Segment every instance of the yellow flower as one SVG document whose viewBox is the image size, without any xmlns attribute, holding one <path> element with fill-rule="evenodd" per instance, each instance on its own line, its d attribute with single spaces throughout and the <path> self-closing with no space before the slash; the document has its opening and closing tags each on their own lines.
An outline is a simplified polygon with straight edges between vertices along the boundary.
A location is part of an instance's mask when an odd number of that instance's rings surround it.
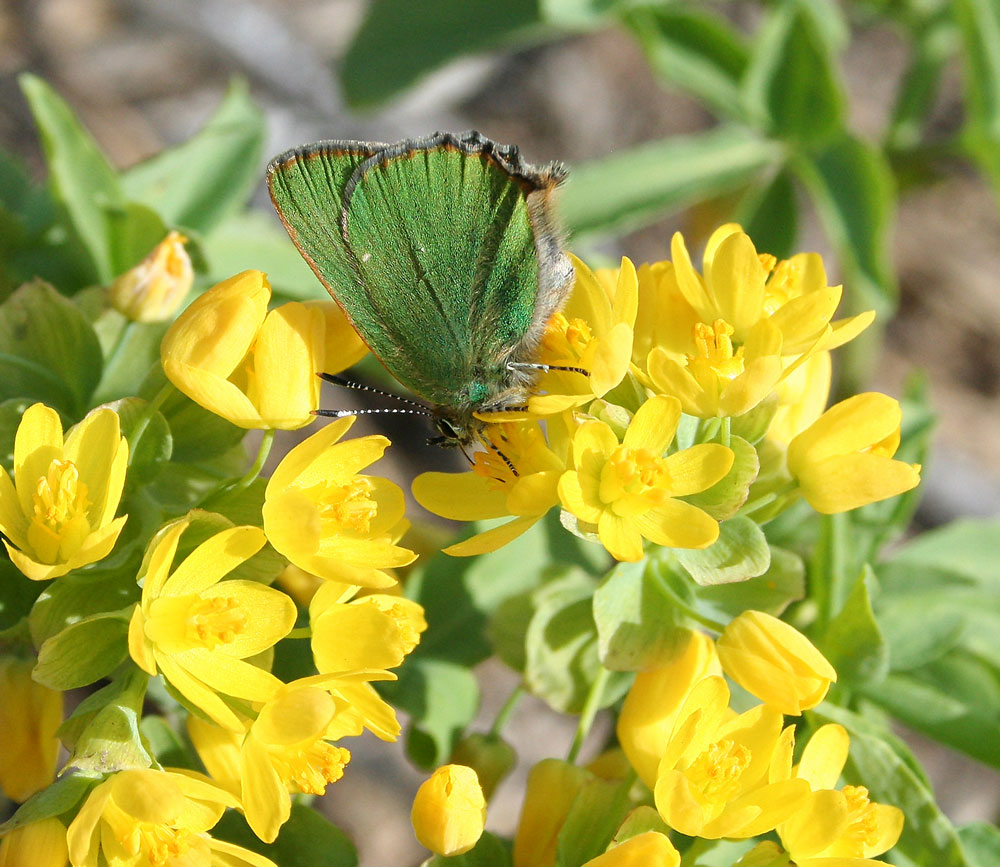
<svg viewBox="0 0 1000 867">
<path fill-rule="evenodd" d="M 33 662 L 9 656 L 0 659 L 0 729 L 4 734 L 4 746 L 0 753 L 0 787 L 9 799 L 22 803 L 53 781 L 59 745 L 56 732 L 62 721 L 63 704 L 62 693 L 38 684 L 31 677 Z"/>
<path fill-rule="evenodd" d="M 0 842 L 0 867 L 65 867 L 69 862 L 65 827 L 57 818 L 49 817 L 19 826 L 7 833 Z"/>
<path fill-rule="evenodd" d="M 168 320 L 177 310 L 192 288 L 194 276 L 191 261 L 184 247 L 187 238 L 175 231 L 171 231 L 147 256 L 143 261 L 117 278 L 108 290 L 111 305 L 129 319 L 140 322 L 156 322 Z"/>
<path fill-rule="evenodd" d="M 201 406 L 244 428 L 297 429 L 312 422 L 321 395 L 317 371 L 335 373 L 358 361 L 367 350 L 334 302 L 287 303 L 268 313 L 270 287 L 262 271 L 245 271 L 213 287 L 194 301 L 171 326 L 160 345 L 163 371 L 174 385 Z"/>
<path fill-rule="evenodd" d="M 422 606 L 404 597 L 384 594 L 368 594 L 352 600 L 359 587 L 327 581 L 315 594 L 309 606 L 310 625 L 312 632 L 311 645 L 317 670 L 321 673 L 337 673 L 398 667 L 419 642 L 421 634 L 427 627 Z"/>
<path fill-rule="evenodd" d="M 297 615 L 293 601 L 284 593 L 252 580 L 222 580 L 227 574 L 256 553 L 266 543 L 262 530 L 249 526 L 226 529 L 197 546 L 177 567 L 170 571 L 181 535 L 191 523 L 182 519 L 165 528 L 152 543 L 140 603 L 135 608 L 129 627 L 129 650 L 133 661 L 153 676 L 159 670 L 185 698 L 221 725 L 241 732 L 244 724 L 219 693 L 251 701 L 267 701 L 282 684 L 271 674 L 244 660 L 270 648 L 291 630 Z"/>
<path fill-rule="evenodd" d="M 659 761 L 665 751 L 677 716 L 694 686 L 706 676 L 722 674 L 713 641 L 702 632 L 690 631 L 685 641 L 679 644 L 673 657 L 661 667 L 638 673 L 625 699 L 617 724 L 618 740 L 636 773 L 651 789 L 655 786 Z"/>
<path fill-rule="evenodd" d="M 800 807 L 810 790 L 805 780 L 784 778 L 769 782 L 772 758 L 789 756 L 792 729 L 782 732 L 782 714 L 776 709 L 763 704 L 735 717 L 728 707 L 729 691 L 722 677 L 712 676 L 702 679 L 693 689 L 680 714 L 660 764 L 654 794 L 657 809 L 667 825 L 683 834 L 709 839 L 753 837 L 771 830 Z"/>
<path fill-rule="evenodd" d="M 678 399 L 660 396 L 646 401 L 632 419 L 621 443 L 610 426 L 595 420 L 583 423 L 575 433 L 572 444 L 574 469 L 562 475 L 558 489 L 563 506 L 583 522 L 596 526 L 602 544 L 618 560 L 637 561 L 643 558 L 642 538 L 666 547 L 705 548 L 718 539 L 718 523 L 698 508 L 677 498 L 710 488 L 728 473 L 735 459 L 731 450 L 715 443 L 702 444 L 662 457 L 674 437 L 681 413 Z"/>
<path fill-rule="evenodd" d="M 38 402 L 25 410 L 15 435 L 13 483 L 5 470 L 0 467 L 0 527 L 8 554 L 15 566 L 31 580 L 49 580 L 105 558 L 112 550 L 128 516 L 114 517 L 122 495 L 128 459 L 128 443 L 121 435 L 118 415 L 108 408 L 94 410 L 68 432 L 64 442 L 61 421 L 56 411 Z"/>
<path fill-rule="evenodd" d="M 647 831 L 613 847 L 603 854 L 586 862 L 582 867 L 655 867 L 680 867 L 680 855 L 667 836 L 657 831 Z"/>
<path fill-rule="evenodd" d="M 832 368 L 830 352 L 823 351 L 812 355 L 779 383 L 776 390 L 778 405 L 767 432 L 768 439 L 785 446 L 798 434 L 819 418 L 825 409 L 830 391 Z"/>
<path fill-rule="evenodd" d="M 533 767 L 529 775 L 513 849 L 513 867 L 552 867 L 555 863 L 558 836 L 578 793 L 586 781 L 593 778 L 592 774 L 580 767 L 558 759 L 551 758 L 540 761 Z"/>
<path fill-rule="evenodd" d="M 782 843 L 796 864 L 802 867 L 823 867 L 832 863 L 848 865 L 875 863 L 864 860 L 880 855 L 895 845 L 902 831 L 904 818 L 901 809 L 871 802 L 866 787 L 848 786 L 833 791 L 848 756 L 849 738 L 846 731 L 839 725 L 825 725 L 815 732 L 805 747 L 801 760 L 794 773 L 797 778 L 806 780 L 814 790 L 797 811 L 777 828 Z"/>
<path fill-rule="evenodd" d="M 797 715 L 818 705 L 825 697 L 832 682 L 837 682 L 837 673 L 823 655 L 808 639 L 792 626 L 764 612 L 748 610 L 742 613 L 728 624 L 717 643 L 718 656 L 725 673 L 754 696 L 787 715 Z"/>
<path fill-rule="evenodd" d="M 523 534 L 559 502 L 557 487 L 560 475 L 566 468 L 566 461 L 547 445 L 540 424 L 531 421 L 497 423 L 488 426 L 486 431 L 491 447 L 474 453 L 472 471 L 462 473 L 426 472 L 413 481 L 413 495 L 420 505 L 434 513 L 453 520 L 475 521 L 514 516 L 513 520 L 443 549 L 446 553 L 456 556 L 470 556 L 495 550 Z M 559 423 L 553 419 L 550 423 L 550 433 Z"/>
<path fill-rule="evenodd" d="M 383 436 L 368 436 L 344 442 L 338 442 L 356 420 L 351 415 L 329 424 L 291 450 L 278 465 L 267 485 L 263 510 L 264 530 L 273 547 L 300 568 L 324 579 L 375 588 L 393 587 L 397 580 L 383 570 L 407 565 L 417 557 L 412 551 L 394 544 L 408 526 L 404 518 L 404 497 L 399 487 L 387 479 L 357 474 L 360 470 L 382 457 L 389 441 Z"/>
<path fill-rule="evenodd" d="M 879 393 L 863 393 L 849 398 L 835 405 L 791 441 L 788 447 L 787 460 L 788 469 L 798 483 L 803 496 L 816 511 L 825 514 L 839 513 L 894 496 L 914 488 L 920 482 L 920 466 L 892 459 L 900 443 L 901 411 L 898 401 Z"/>
<path fill-rule="evenodd" d="M 628 372 L 632 351 L 633 328 L 637 310 L 637 280 L 635 268 L 628 259 L 623 258 L 614 288 L 605 287 L 589 268 L 572 256 L 576 277 L 573 291 L 563 311 L 552 315 L 539 346 L 538 361 L 547 365 L 580 368 L 588 372 L 586 376 L 574 372 L 552 371 L 541 376 L 536 390 L 547 393 L 531 395 L 528 403 L 529 411 L 541 415 L 550 415 L 588 402 L 603 395 L 620 383 Z"/>
<path fill-rule="evenodd" d="M 672 242 L 673 269 L 661 269 L 656 277 L 667 302 L 682 312 L 678 320 L 688 323 L 692 310 L 696 318 L 687 334 L 679 334 L 675 328 L 665 332 L 644 361 L 649 383 L 659 392 L 678 396 L 686 413 L 702 417 L 741 415 L 754 407 L 813 352 L 832 349 L 852 339 L 872 321 L 872 312 L 834 323 L 829 322 L 840 300 L 842 287 L 828 287 L 820 256 L 802 253 L 782 263 L 767 255 L 758 255 L 750 239 L 733 223 L 716 229 L 705 247 L 703 277 L 694 268 L 681 235 L 676 233 Z"/>
<path fill-rule="evenodd" d="M 327 785 L 340 779 L 351 755 L 346 749 L 329 743 L 331 725 L 338 710 L 337 703 L 318 678 L 313 677 L 282 685 L 272 698 L 262 706 L 256 719 L 243 734 L 231 732 L 190 716 L 188 730 L 196 749 L 214 779 L 239 797 L 249 826 L 262 841 L 271 842 L 276 838 L 281 826 L 290 817 L 291 801 L 289 791 L 322 796 Z"/>
<path fill-rule="evenodd" d="M 449 764 L 439 767 L 419 788 L 412 803 L 411 820 L 418 841 L 426 848 L 439 855 L 452 856 L 467 852 L 475 846 L 483 831 L 486 818 L 486 803 L 475 770 L 462 765 Z"/>
<path fill-rule="evenodd" d="M 235 798 L 198 775 L 166 771 L 138 769 L 118 772 L 93 789 L 67 830 L 70 861 L 76 867 L 91 867 L 98 864 L 100 858 L 111 867 L 129 867 L 141 863 L 153 865 L 211 865 L 215 867 L 276 867 L 270 859 L 230 843 L 214 839 L 207 833 L 218 821 L 226 807 L 238 806 Z"/>
</svg>

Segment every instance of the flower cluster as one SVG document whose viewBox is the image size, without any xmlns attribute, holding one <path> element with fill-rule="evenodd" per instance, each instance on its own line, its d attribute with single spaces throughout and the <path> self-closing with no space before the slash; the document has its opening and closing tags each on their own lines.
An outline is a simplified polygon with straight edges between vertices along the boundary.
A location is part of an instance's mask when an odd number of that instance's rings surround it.
<svg viewBox="0 0 1000 867">
<path fill-rule="evenodd" d="M 919 467 L 892 459 L 899 444 L 901 415 L 898 403 L 885 395 L 864 393 L 823 411 L 829 392 L 829 352 L 859 334 L 874 319 L 871 312 L 833 322 L 842 287 L 829 287 L 820 257 L 803 253 L 783 262 L 758 252 L 737 225 L 727 223 L 708 239 L 701 275 L 694 268 L 681 235 L 674 235 L 671 260 L 635 268 L 626 258 L 617 270 L 594 272 L 575 259 L 576 283 L 565 310 L 553 316 L 541 341 L 538 362 L 548 367 L 528 402 L 528 419 L 495 423 L 485 414 L 484 446 L 467 474 L 426 473 L 414 480 L 414 497 L 431 512 L 456 520 L 512 519 L 446 549 L 456 556 L 495 550 L 523 533 L 551 509 L 559 506 L 581 537 L 599 540 L 616 560 L 635 561 L 644 558 L 644 542 L 670 548 L 703 549 L 717 541 L 720 522 L 740 514 L 771 519 L 801 496 L 820 513 L 842 512 L 907 491 L 919 483 Z M 724 508 L 707 508 L 705 495 L 732 487 Z"/>
</svg>

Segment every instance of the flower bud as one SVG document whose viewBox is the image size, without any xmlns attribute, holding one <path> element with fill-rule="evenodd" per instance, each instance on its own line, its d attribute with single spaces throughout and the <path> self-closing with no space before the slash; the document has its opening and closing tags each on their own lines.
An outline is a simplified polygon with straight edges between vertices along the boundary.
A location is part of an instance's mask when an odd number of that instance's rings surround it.
<svg viewBox="0 0 1000 867">
<path fill-rule="evenodd" d="M 5 835 L 0 843 L 0 867 L 65 867 L 68 863 L 68 853 L 66 829 L 57 818 L 49 817 L 16 827 Z"/>
<path fill-rule="evenodd" d="M 557 844 L 559 833 L 580 790 L 593 776 L 585 769 L 562 760 L 550 758 L 541 761 L 533 767 L 529 775 L 519 823 L 514 842 L 513 855 L 513 867 L 551 867 L 555 864 Z"/>
<path fill-rule="evenodd" d="M 440 767 L 419 788 L 413 802 L 411 819 L 418 841 L 429 850 L 447 857 L 465 853 L 475 846 L 483 832 L 486 816 L 486 802 L 475 771 L 465 766 L 452 764 Z"/>
<path fill-rule="evenodd" d="M 22 802 L 51 783 L 54 777 L 59 744 L 56 731 L 62 721 L 62 693 L 36 683 L 31 677 L 33 662 L 12 657 L 0 658 L 0 693 L 3 697 L 0 707 L 0 729 L 4 734 L 4 747 L 0 754 L 0 786 L 7 797 L 15 801 Z"/>
<path fill-rule="evenodd" d="M 680 863 L 680 855 L 667 836 L 657 831 L 649 831 L 631 838 L 597 857 L 586 862 L 583 867 L 648 867 L 652 865 L 659 867 L 677 867 Z"/>
<path fill-rule="evenodd" d="M 726 674 L 760 700 L 787 715 L 797 715 L 818 705 L 825 697 L 831 683 L 837 680 L 836 671 L 815 646 L 792 626 L 768 614 L 757 611 L 745 611 L 728 625 L 717 643 L 719 659 Z"/>
<path fill-rule="evenodd" d="M 147 256 L 144 260 L 117 278 L 110 287 L 109 296 L 112 306 L 129 319 L 140 322 L 155 322 L 168 320 L 176 311 L 192 288 L 194 274 L 191 261 L 183 245 L 187 239 L 176 231 L 172 231 Z"/>
<path fill-rule="evenodd" d="M 676 716 L 696 683 L 708 675 L 721 673 L 713 641 L 704 634 L 692 631 L 670 660 L 661 667 L 638 673 L 624 703 L 617 725 L 618 739 L 634 769 L 646 785 L 653 789 L 656 782 L 658 765 L 672 731 Z"/>
<path fill-rule="evenodd" d="M 501 737 L 493 734 L 473 733 L 462 739 L 456 746 L 451 756 L 452 762 L 472 767 L 476 772 L 484 793 L 484 797 L 489 801 L 498 784 L 510 773 L 516 763 L 517 757 L 514 748 Z"/>
</svg>

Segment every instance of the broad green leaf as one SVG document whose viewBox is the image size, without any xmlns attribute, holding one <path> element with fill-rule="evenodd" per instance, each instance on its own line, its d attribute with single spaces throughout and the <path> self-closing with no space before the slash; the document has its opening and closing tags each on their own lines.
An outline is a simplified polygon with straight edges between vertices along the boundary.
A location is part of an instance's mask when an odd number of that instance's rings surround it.
<svg viewBox="0 0 1000 867">
<path fill-rule="evenodd" d="M 121 275 L 141 262 L 168 234 L 168 229 L 160 215 L 146 205 L 128 202 L 121 206 L 113 206 L 108 208 L 108 224 L 111 242 L 112 267 L 114 275 Z"/>
<path fill-rule="evenodd" d="M 636 35 L 651 68 L 664 79 L 690 94 L 722 117 L 735 120 L 744 120 L 739 90 L 739 82 L 748 63 L 748 53 L 742 36 L 722 17 L 695 8 L 664 4 L 639 6 L 624 14 L 624 22 Z"/>
<path fill-rule="evenodd" d="M 231 842 L 269 858 L 280 867 L 301 867 L 313 863 L 329 867 L 358 867 L 358 856 L 354 845 L 342 830 L 334 825 L 320 811 L 293 800 L 289 819 L 282 827 L 276 840 L 267 844 L 257 838 L 237 811 L 228 809 L 211 831 L 213 837 Z"/>
<path fill-rule="evenodd" d="M 626 816 L 631 805 L 628 796 L 632 781 L 610 781 L 592 777 L 582 785 L 559 832 L 556 850 L 556 867 L 575 867 L 603 853 Z"/>
<path fill-rule="evenodd" d="M 82 125 L 68 104 L 43 80 L 26 72 L 18 79 L 39 130 L 49 172 L 49 179 L 54 195 L 65 209 L 74 230 L 85 246 L 93 262 L 95 276 L 99 282 L 106 284 L 115 276 L 112 233 L 108 220 L 108 209 L 124 206 L 124 201 L 118 177 L 90 134 Z"/>
<path fill-rule="evenodd" d="M 46 586 L 45 582 L 32 581 L 25 576 L 6 557 L 0 560 L 0 630 L 10 629 L 20 622 L 22 618 L 27 616 L 37 598 Z"/>
<path fill-rule="evenodd" d="M 992 182 L 996 192 L 1000 195 L 1000 8 L 991 0 L 956 0 L 954 6 L 962 37 L 961 55 L 964 62 L 965 103 L 967 111 L 967 120 L 963 133 L 964 143 Z"/>
<path fill-rule="evenodd" d="M 32 674 L 34 680 L 52 689 L 65 690 L 88 685 L 111 673 L 128 655 L 127 641 L 128 619 L 132 608 L 121 611 L 104 613 L 78 620 L 44 642 L 39 649 L 38 660 Z"/>
<path fill-rule="evenodd" d="M 81 803 L 91 787 L 98 781 L 99 777 L 79 772 L 71 772 L 61 776 L 51 784 L 34 795 L 18 808 L 14 815 L 0 826 L 0 834 L 5 834 L 18 827 L 46 818 L 61 815 L 68 812 Z"/>
<path fill-rule="evenodd" d="M 47 582 L 32 608 L 29 617 L 29 625 L 33 644 L 39 646 L 82 618 L 118 611 L 138 601 L 140 593 L 134 572 L 130 574 L 124 572 L 111 575 L 91 569 L 71 572 L 51 582 Z"/>
<path fill-rule="evenodd" d="M 966 631 L 967 619 L 962 611 L 951 605 L 942 609 L 935 604 L 940 601 L 941 592 L 901 596 L 881 597 L 877 603 L 878 624 L 886 639 L 889 649 L 891 669 L 895 672 L 912 670 L 941 657 L 961 641 Z"/>
<path fill-rule="evenodd" d="M 776 137 L 808 145 L 827 140 L 839 130 L 843 122 L 844 98 L 830 49 L 817 29 L 814 18 L 793 3 L 775 6 L 755 37 L 755 51 L 745 77 L 744 98 L 747 112 L 763 130 Z"/>
<path fill-rule="evenodd" d="M 236 80 L 230 86 L 221 105 L 203 129 L 186 142 L 164 151 L 122 173 L 122 185 L 128 197 L 153 209 L 170 225 L 187 227 L 203 232 L 209 230 L 246 203 L 253 188 L 260 180 L 262 150 L 265 132 L 262 112 L 251 98 L 246 83 Z"/>
<path fill-rule="evenodd" d="M 772 546 L 769 567 L 762 575 L 739 583 L 695 587 L 698 611 L 715 620 L 726 622 L 748 609 L 760 611 L 779 617 L 791 602 L 803 599 L 805 595 L 805 568 L 802 559 L 792 551 Z"/>
<path fill-rule="evenodd" d="M 631 838 L 650 831 L 654 831 L 668 836 L 672 833 L 655 808 L 649 805 L 642 805 L 629 812 L 625 819 L 619 827 L 614 836 L 614 841 L 619 844 Z"/>
<path fill-rule="evenodd" d="M 508 867 L 511 863 L 511 854 L 500 838 L 486 831 L 480 838 L 474 848 L 464 854 L 448 857 L 436 855 L 423 862 L 421 867 Z"/>
<path fill-rule="evenodd" d="M 895 218 L 895 193 L 891 172 L 882 154 L 878 149 L 855 137 L 845 134 L 829 143 L 815 155 L 794 160 L 794 168 L 808 190 L 826 231 L 837 250 L 845 271 L 844 282 L 852 298 L 850 306 L 853 313 L 873 306 L 881 317 L 894 311 L 897 298 L 896 280 L 890 262 L 890 234 Z"/>
<path fill-rule="evenodd" d="M 871 594 L 877 583 L 873 572 L 867 565 L 856 582 L 840 612 L 831 620 L 817 644 L 839 675 L 838 685 L 851 689 L 863 685 L 877 684 L 885 677 L 889 669 L 888 649 L 871 606 Z"/>
<path fill-rule="evenodd" d="M 848 783 L 866 786 L 873 801 L 898 806 L 905 815 L 904 829 L 896 848 L 918 864 L 932 864 L 936 867 L 968 867 L 955 829 L 939 808 L 930 789 L 893 748 L 887 739 L 866 732 L 862 720 L 847 710 L 827 704 L 809 714 L 810 719 L 817 719 L 821 722 L 835 722 L 845 726 L 851 736 L 850 755 L 844 773 Z"/>
<path fill-rule="evenodd" d="M 797 192 L 793 177 L 787 169 L 782 169 L 765 184 L 752 186 L 743 197 L 738 205 L 736 218 L 759 251 L 773 254 L 780 259 L 787 258 L 796 252 L 798 233 L 798 211 Z"/>
<path fill-rule="evenodd" d="M 770 564 L 770 550 L 763 532 L 757 524 L 748 518 L 736 517 L 722 523 L 718 540 L 707 549 L 676 549 L 673 553 L 698 585 L 711 585 L 741 582 L 765 574 Z"/>
<path fill-rule="evenodd" d="M 407 735 L 407 754 L 418 767 L 431 769 L 447 761 L 463 731 L 474 718 L 479 707 L 480 693 L 475 675 L 466 667 L 452 662 L 424 657 L 412 656 L 398 672 L 399 681 L 382 683 L 380 690 L 389 702 L 409 715 L 411 725 Z"/>
<path fill-rule="evenodd" d="M 453 0 L 423 0 L 419 3 L 399 3 L 394 0 L 375 0 L 368 6 L 366 15 L 343 59 L 340 69 L 341 84 L 348 102 L 353 107 L 371 107 L 386 101 L 445 63 L 463 54 L 485 50 L 523 36 L 525 28 L 535 28 L 540 22 L 539 0 L 510 0 L 501 4 L 490 0 L 463 0 L 459 8 Z"/>
<path fill-rule="evenodd" d="M 731 436 L 729 445 L 735 456 L 733 466 L 724 478 L 709 488 L 685 498 L 688 502 L 704 511 L 717 521 L 723 521 L 733 517 L 746 502 L 750 486 L 758 476 L 760 464 L 756 449 L 745 440 L 738 436 Z"/>
<path fill-rule="evenodd" d="M 880 568 L 880 576 L 887 592 L 906 590 L 906 573 L 938 571 L 939 576 L 949 574 L 995 591 L 1000 591 L 1000 520 L 965 518 L 924 533 L 909 541 L 894 553 L 890 561 Z"/>
<path fill-rule="evenodd" d="M 980 821 L 976 821 L 960 827 L 958 832 L 969 867 L 990 867 L 1000 863 L 1000 829 L 995 825 Z"/>
<path fill-rule="evenodd" d="M 130 481 L 153 479 L 170 459 L 172 452 L 172 438 L 168 424 L 160 412 L 155 410 L 150 415 L 148 402 L 139 398 L 127 398 L 107 404 L 119 415 L 121 432 L 129 444 L 129 471 Z M 141 432 L 137 431 L 139 424 L 143 425 Z M 136 442 L 137 432 L 140 436 Z"/>
<path fill-rule="evenodd" d="M 274 293 L 294 300 L 328 299 L 329 295 L 298 252 L 277 220 L 271 215 L 250 211 L 230 216 L 202 239 L 201 247 L 206 259 L 209 276 L 215 283 L 249 268 L 260 270 L 266 273 Z"/>
<path fill-rule="evenodd" d="M 83 416 L 90 404 L 90 399 L 101 376 L 102 360 L 99 342 L 91 325 L 73 304 L 45 282 L 27 283 L 13 293 L 0 307 L 0 400 L 23 398 L 41 401 L 59 410 L 74 421 Z"/>
<path fill-rule="evenodd" d="M 92 399 L 94 403 L 104 403 L 135 395 L 140 389 L 150 368 L 160 360 L 160 346 L 169 323 L 145 323 L 131 322 L 112 308 L 107 308 L 99 314 L 93 323 L 104 352 L 105 360 L 101 378 Z M 78 303 L 83 293 L 79 293 L 75 298 Z"/>
<path fill-rule="evenodd" d="M 625 231 L 653 222 L 663 215 L 716 195 L 739 188 L 766 166 L 781 158 L 781 145 L 764 140 L 742 128 L 734 126 L 652 142 L 596 160 L 571 167 L 570 175 L 560 196 L 560 211 L 574 236 Z"/>
<path fill-rule="evenodd" d="M 685 640 L 690 632 L 684 626 L 685 619 L 672 598 L 667 595 L 654 573 L 654 568 L 641 563 L 619 563 L 610 571 L 593 594 L 593 614 L 597 629 L 599 658 L 605 667 L 617 671 L 640 671 L 654 666 L 658 660 L 669 658 L 679 639 Z"/>
<path fill-rule="evenodd" d="M 487 628 L 487 636 L 495 655 L 508 666 L 516 671 L 523 672 L 526 664 L 526 656 L 525 643 L 528 626 L 535 610 L 534 605 L 533 592 L 526 591 L 504 600 L 493 613 Z"/>
<path fill-rule="evenodd" d="M 129 707 L 136 711 L 141 711 L 149 678 L 147 674 L 134 666 L 123 666 L 121 671 L 106 685 L 86 696 L 73 710 L 69 717 L 65 719 L 56 733 L 65 747 L 71 751 L 75 748 L 80 738 L 101 711 L 110 705 Z"/>
</svg>

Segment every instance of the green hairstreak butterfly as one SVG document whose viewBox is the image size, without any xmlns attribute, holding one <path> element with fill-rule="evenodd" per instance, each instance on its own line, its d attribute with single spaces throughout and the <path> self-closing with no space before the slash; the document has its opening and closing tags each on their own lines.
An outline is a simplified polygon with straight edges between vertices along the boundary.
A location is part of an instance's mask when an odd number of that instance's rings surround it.
<svg viewBox="0 0 1000 867">
<path fill-rule="evenodd" d="M 500 145 L 473 131 L 459 134 L 442 133 L 392 144 L 329 140 L 292 149 L 272 160 L 266 173 L 273 205 L 295 245 L 375 355 L 396 379 L 429 402 L 443 443 L 462 444 L 476 439 L 483 426 L 474 414 L 522 407 L 541 366 L 534 363 L 537 346 L 549 317 L 560 308 L 572 286 L 573 267 L 562 249 L 552 214 L 552 192 L 567 174 L 558 162 L 535 168 L 523 160 L 516 146 Z"/>
</svg>

